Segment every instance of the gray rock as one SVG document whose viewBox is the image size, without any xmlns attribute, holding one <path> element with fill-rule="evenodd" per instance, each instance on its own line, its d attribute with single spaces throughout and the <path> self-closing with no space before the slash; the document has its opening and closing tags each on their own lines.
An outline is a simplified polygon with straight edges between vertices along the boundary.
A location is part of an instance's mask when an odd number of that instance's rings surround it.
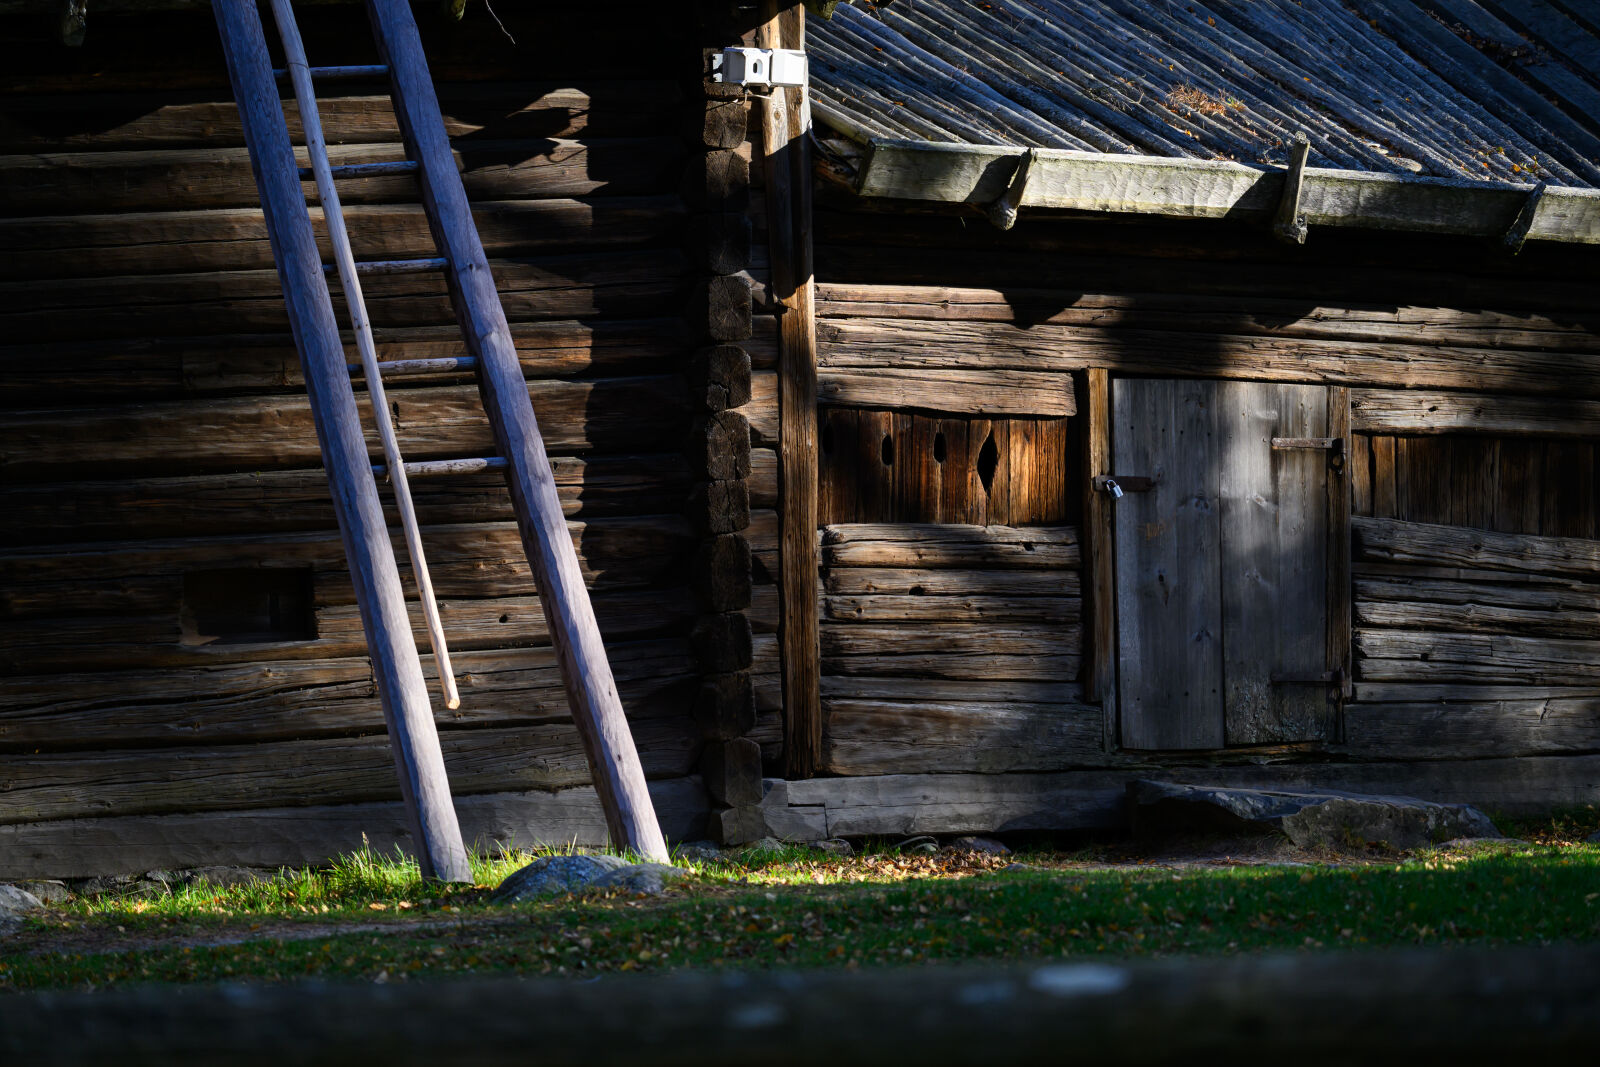
<svg viewBox="0 0 1600 1067">
<path fill-rule="evenodd" d="M 1337 791 L 1309 792 L 1275 791 L 1143 781 L 1129 782 L 1128 791 L 1136 832 L 1166 829 L 1238 829 L 1250 827 L 1278 832 L 1300 847 L 1363 847 L 1376 844 L 1396 849 L 1412 849 L 1455 838 L 1498 838 L 1502 836 L 1485 814 L 1470 805 L 1433 803 L 1410 797 L 1369 795 Z"/>
<path fill-rule="evenodd" d="M 159 895 L 168 891 L 166 883 L 135 875 L 120 875 L 116 876 L 99 876 L 70 882 L 71 888 L 76 895 L 87 897 L 109 896 L 132 898 Z"/>
<path fill-rule="evenodd" d="M 979 836 L 962 836 L 954 839 L 945 846 L 947 850 L 976 852 L 986 854 L 1000 856 L 1010 855 L 1011 851 L 1006 845 L 993 839 Z"/>
<path fill-rule="evenodd" d="M 606 876 L 629 866 L 628 861 L 620 857 L 602 854 L 556 855 L 540 857 L 507 877 L 490 897 L 496 903 L 508 903 L 535 900 L 580 891 L 593 885 Z"/>
<path fill-rule="evenodd" d="M 831 838 L 812 843 L 811 847 L 830 855 L 842 857 L 848 857 L 854 855 L 855 849 L 847 840 L 840 838 Z"/>
<path fill-rule="evenodd" d="M 659 895 L 670 885 L 682 881 L 687 873 L 678 868 L 663 864 L 646 862 L 622 867 L 602 876 L 591 885 L 596 889 L 619 889 L 638 894 Z"/>
<path fill-rule="evenodd" d="M 716 844 L 709 841 L 699 841 L 680 844 L 672 850 L 674 858 L 689 861 L 703 862 L 716 860 L 722 857 L 724 851 Z"/>
<path fill-rule="evenodd" d="M 233 866 L 209 866 L 182 871 L 184 884 L 195 884 L 202 883 L 218 888 L 232 888 L 266 883 L 276 876 L 275 871 Z"/>
<path fill-rule="evenodd" d="M 1598 830 L 1585 838 L 1586 843 L 1596 844 L 1600 844 L 1600 830 Z"/>
<path fill-rule="evenodd" d="M 72 895 L 65 881 L 53 880 L 27 880 L 13 883 L 13 885 L 31 894 L 45 904 L 61 903 L 71 899 Z"/>
<path fill-rule="evenodd" d="M 0 923 L 16 923 L 29 913 L 43 907 L 41 900 L 32 893 L 16 885 L 8 884 L 0 884 Z"/>
<path fill-rule="evenodd" d="M 787 847 L 784 843 L 773 837 L 768 836 L 744 846 L 741 851 L 748 855 L 758 855 L 764 853 L 779 853 Z"/>
</svg>

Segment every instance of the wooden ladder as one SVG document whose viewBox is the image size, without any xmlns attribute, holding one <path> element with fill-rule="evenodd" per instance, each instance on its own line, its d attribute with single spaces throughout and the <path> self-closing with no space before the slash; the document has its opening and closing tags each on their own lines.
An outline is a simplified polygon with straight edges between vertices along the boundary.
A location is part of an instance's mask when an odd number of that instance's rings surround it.
<svg viewBox="0 0 1600 1067">
<path fill-rule="evenodd" d="M 394 492 L 446 702 L 453 709 L 459 702 L 409 491 L 409 477 L 503 470 L 612 843 L 658 861 L 668 857 L 582 577 L 514 345 L 449 143 L 408 0 L 366 0 L 381 66 L 310 67 L 289 0 L 270 0 L 288 65 L 273 71 L 256 0 L 212 0 L 307 387 L 423 876 L 459 882 L 471 877 L 375 477 L 386 477 Z M 475 371 L 499 456 L 413 463 L 403 461 L 382 386 L 385 377 Z M 466 356 L 379 362 L 360 288 L 363 275 L 442 271 L 465 342 Z M 439 255 L 422 259 L 358 262 L 352 254 L 336 186 L 341 178 L 413 173 Z M 350 78 L 388 79 L 407 159 L 349 166 L 330 165 L 318 114 L 315 82 Z M 295 160 L 278 88 L 280 77 L 293 85 L 312 166 L 302 169 Z M 370 462 L 351 378 L 358 370 L 365 380 L 383 451 L 383 464 Z M 348 365 L 325 277 L 339 275 L 361 363 Z M 301 181 L 315 180 L 335 260 L 323 265 Z"/>
</svg>

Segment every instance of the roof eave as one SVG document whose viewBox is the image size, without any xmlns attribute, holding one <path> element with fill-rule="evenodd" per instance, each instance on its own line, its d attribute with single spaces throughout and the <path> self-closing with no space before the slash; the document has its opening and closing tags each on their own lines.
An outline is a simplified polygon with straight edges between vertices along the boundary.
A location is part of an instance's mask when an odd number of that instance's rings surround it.
<svg viewBox="0 0 1600 1067">
<path fill-rule="evenodd" d="M 1303 173 L 1299 214 L 1311 225 L 1495 237 L 1524 229 L 1526 239 L 1600 245 L 1600 190 L 1547 186 L 1532 204 L 1531 218 L 1522 217 L 1538 187 L 1486 182 L 1307 167 Z M 1285 182 L 1285 169 L 1231 162 L 1038 148 L 1021 200 L 1022 207 L 1113 214 L 1143 214 L 1170 217 L 1270 220 L 1277 212 Z M 872 139 L 858 173 L 857 190 L 862 196 L 988 206 L 1004 195 L 1024 147 Z"/>
</svg>

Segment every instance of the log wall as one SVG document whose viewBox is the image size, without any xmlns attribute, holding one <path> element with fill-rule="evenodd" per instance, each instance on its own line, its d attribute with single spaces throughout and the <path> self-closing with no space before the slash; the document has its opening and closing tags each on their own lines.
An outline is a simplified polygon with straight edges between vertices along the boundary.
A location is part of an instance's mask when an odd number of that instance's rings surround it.
<svg viewBox="0 0 1600 1067">
<path fill-rule="evenodd" d="M 1025 411 L 1066 395 L 1092 441 L 1087 370 L 1118 377 L 1211 378 L 1349 386 L 1353 439 L 1348 464 L 1356 541 L 1353 594 L 1354 682 L 1338 736 L 1328 741 L 1205 753 L 1124 753 L 1115 747 L 1115 711 L 1098 705 L 1114 678 L 1081 693 L 1075 664 L 1094 661 L 1114 631 L 1075 605 L 1112 591 L 1113 568 L 1061 573 L 860 568 L 840 563 L 852 526 L 825 528 L 821 596 L 830 778 L 790 784 L 769 796 L 769 819 L 797 833 L 896 832 L 1105 825 L 1116 821 L 1119 790 L 1130 774 L 1185 780 L 1390 790 L 1522 811 L 1600 799 L 1600 707 L 1587 666 L 1596 656 L 1588 559 L 1596 547 L 1594 443 L 1600 439 L 1600 313 L 1594 308 L 1592 251 L 1531 244 L 1516 258 L 1468 241 L 1314 230 L 1305 246 L 1286 246 L 1243 224 L 1027 215 L 1003 234 L 975 213 L 858 199 L 823 183 L 816 194 L 820 387 L 823 420 L 870 418 L 975 419 L 992 410 Z M 979 659 L 1040 656 L 1028 670 L 976 682 L 944 665 L 966 662 L 960 637 L 932 646 L 977 618 L 987 638 Z M 917 672 L 875 666 L 922 655 Z M 1059 673 L 1050 657 L 1066 646 L 1075 666 Z M 824 452 L 821 485 L 840 483 Z M 834 501 L 836 522 L 850 517 L 847 499 Z M 1059 599 L 1071 596 L 1075 609 L 1059 621 Z"/>
<path fill-rule="evenodd" d="M 396 784 L 298 367 L 211 16 L 203 11 L 100 19 L 84 48 L 67 52 L 27 38 L 22 20 L 0 24 L 0 338 L 0 650 L 0 824 L 26 833 L 33 874 L 54 871 L 75 840 L 150 841 L 151 855 L 111 850 L 99 864 L 167 863 L 165 820 L 262 813 L 318 826 L 303 849 L 264 849 L 285 863 L 356 845 L 364 829 L 389 838 Z M 704 226 L 708 126 L 693 28 L 669 11 L 628 19 L 544 6 L 502 13 L 509 36 L 478 8 L 459 24 L 419 12 L 446 120 L 508 315 L 646 773 L 665 788 L 664 828 L 675 838 L 707 832 L 696 693 L 718 641 L 695 626 L 708 610 L 744 616 L 744 604 L 707 603 L 706 545 L 716 540 L 722 438 L 704 434 L 707 376 L 695 355 L 714 331 L 706 277 L 757 295 L 744 327 L 755 382 L 711 409 L 746 407 L 757 441 L 773 438 L 771 310 L 763 306 L 760 253 L 710 262 L 720 238 Z M 538 813 L 603 836 L 584 764 L 501 478 L 495 473 L 416 481 L 415 494 L 446 628 L 456 653 L 464 704 L 438 722 L 457 797 L 528 796 L 530 801 L 487 804 L 467 835 L 536 837 Z M 402 446 L 410 460 L 491 455 L 490 433 L 470 376 L 447 373 L 387 383 Z M 410 274 L 365 283 L 382 359 L 461 355 L 442 279 Z M 347 181 L 342 188 L 358 258 L 401 258 L 434 254 L 409 177 Z M 335 164 L 403 157 L 386 95 L 336 82 L 322 111 Z M 309 589 L 301 614 L 280 633 L 208 637 L 217 609 L 194 605 L 202 586 L 265 573 L 238 586 L 283 608 L 284 590 Z M 358 6 L 308 9 L 301 22 L 314 63 L 375 63 L 364 14 Z M 775 464 L 769 450 L 735 474 L 756 510 L 744 537 L 758 560 L 775 553 Z M 206 863 L 264 855 L 261 846 L 211 831 Z M 722 156 L 749 159 L 739 134 Z M 520 832 L 506 811 L 532 812 Z"/>
</svg>

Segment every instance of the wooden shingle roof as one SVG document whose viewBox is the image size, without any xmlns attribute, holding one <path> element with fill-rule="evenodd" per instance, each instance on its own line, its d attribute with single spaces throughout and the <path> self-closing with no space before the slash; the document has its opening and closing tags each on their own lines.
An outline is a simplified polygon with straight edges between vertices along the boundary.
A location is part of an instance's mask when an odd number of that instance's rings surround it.
<svg viewBox="0 0 1600 1067">
<path fill-rule="evenodd" d="M 819 119 L 856 137 L 1058 148 L 1282 166 L 1295 130 L 1309 133 L 1312 167 L 1600 189 L 1600 0 L 952 0 L 858 0 L 809 26 L 814 108 Z"/>
</svg>

